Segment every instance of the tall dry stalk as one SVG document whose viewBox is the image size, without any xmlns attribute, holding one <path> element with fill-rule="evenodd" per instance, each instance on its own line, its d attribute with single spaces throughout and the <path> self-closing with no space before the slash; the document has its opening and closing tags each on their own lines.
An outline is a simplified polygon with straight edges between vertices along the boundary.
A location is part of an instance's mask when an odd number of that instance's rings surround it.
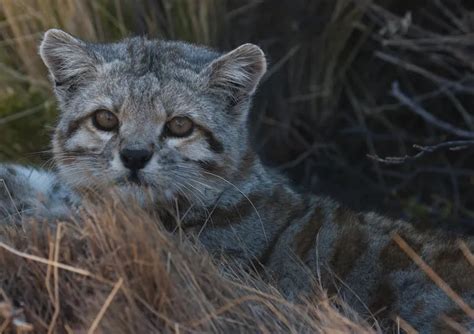
<svg viewBox="0 0 474 334">
<path fill-rule="evenodd" d="M 31 1 L 25 0 L 4 0 L 1 4 L 0 11 L 0 15 L 5 17 L 5 23 L 0 30 L 0 35 L 2 39 L 2 45 L 7 51 L 6 59 L 1 59 L 0 61 L 7 63 L 14 69 L 32 80 L 33 83 L 37 81 L 46 81 L 45 71 L 37 54 L 37 47 L 41 34 L 46 30 L 53 27 L 61 27 L 86 38 L 93 39 L 97 38 L 97 29 L 94 24 L 95 14 L 91 7 L 84 2 L 75 0 L 35 0 Z"/>
<path fill-rule="evenodd" d="M 104 0 L 92 1 L 70 0 L 4 0 L 0 5 L 0 18 L 5 18 L 0 24 L 0 48 L 3 52 L 0 62 L 6 66 L 0 66 L 0 71 L 17 72 L 17 77 L 25 76 L 34 84 L 38 82 L 45 83 L 45 75 L 44 68 L 37 54 L 37 46 L 42 33 L 50 28 L 60 28 L 74 35 L 89 41 L 105 41 L 120 38 L 139 33 L 166 38 L 181 39 L 210 45 L 214 45 L 217 39 L 219 19 L 224 2 L 215 0 L 197 1 L 188 0 L 178 1 L 171 1 L 167 0 L 131 2 L 123 0 Z"/>
</svg>

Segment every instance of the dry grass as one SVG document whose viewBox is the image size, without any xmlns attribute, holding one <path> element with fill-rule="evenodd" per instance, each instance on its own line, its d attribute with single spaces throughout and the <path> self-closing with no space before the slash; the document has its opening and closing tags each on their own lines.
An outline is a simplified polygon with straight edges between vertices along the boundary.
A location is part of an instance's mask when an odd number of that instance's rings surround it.
<svg viewBox="0 0 474 334">
<path fill-rule="evenodd" d="M 43 66 L 37 54 L 37 46 L 42 34 L 49 28 L 60 28 L 88 41 L 109 40 L 126 37 L 132 35 L 133 31 L 141 30 L 151 36 L 189 40 L 210 45 L 215 44 L 220 11 L 223 7 L 220 1 L 210 0 L 199 2 L 190 0 L 153 2 L 155 1 L 132 2 L 112 0 L 90 1 L 66 0 L 5 0 L 0 3 L 0 18 L 4 17 L 4 21 L 0 23 L 0 36 L 1 46 L 5 53 L 11 52 L 12 56 L 5 58 L 9 63 L 0 67 L 6 75 L 11 75 L 14 79 L 23 80 L 42 87 L 49 87 Z"/>
<path fill-rule="evenodd" d="M 44 223 L 31 221 L 15 227 L 1 226 L 0 275 L 3 299 L 0 305 L 0 322 L 12 332 L 15 328 L 32 326 L 34 333 L 74 332 L 79 333 L 145 333 L 254 332 L 269 333 L 374 332 L 341 306 L 336 311 L 334 302 L 321 293 L 305 304 L 296 305 L 285 301 L 276 290 L 258 278 L 227 267 L 225 275 L 219 271 L 205 252 L 188 240 L 179 240 L 178 235 L 169 235 L 156 220 L 138 209 L 126 209 L 118 200 L 106 206 L 90 205 L 81 217 L 82 223 L 60 222 L 52 226 Z"/>
<path fill-rule="evenodd" d="M 466 1 L 449 0 L 409 2 L 357 0 L 316 1 L 230 0 L 151 0 L 137 1 L 115 0 L 1 0 L 0 5 L 0 159 L 39 160 L 25 153 L 44 149 L 49 125 L 54 123 L 53 102 L 44 66 L 40 62 L 36 48 L 41 34 L 50 27 L 58 27 L 85 39 L 108 41 L 135 34 L 192 41 L 227 49 L 248 41 L 262 45 L 272 65 L 257 96 L 251 125 L 255 134 L 255 145 L 266 159 L 290 174 L 298 182 L 315 191 L 327 193 L 358 208 L 369 209 L 376 207 L 395 216 L 432 225 L 438 223 L 474 226 L 474 170 L 474 145 L 449 146 L 431 151 L 425 147 L 449 141 L 473 138 L 474 118 L 471 108 L 474 102 L 473 23 L 474 7 Z M 58 230 L 35 221 L 2 232 L 4 242 L 12 248 L 0 251 L 0 277 L 4 278 L 0 329 L 34 325 L 34 332 L 87 330 L 95 323 L 102 332 L 161 331 L 165 332 L 240 331 L 257 330 L 261 332 L 322 331 L 365 331 L 342 314 L 322 295 L 308 305 L 290 305 L 274 290 L 257 278 L 244 275 L 223 276 L 200 250 L 169 235 L 145 214 L 133 210 L 125 212 L 117 205 L 99 211 L 94 206 L 84 218 L 85 225 L 65 221 Z M 410 157 L 401 164 L 388 164 L 382 159 L 368 159 L 366 155 Z M 411 159 L 421 151 L 412 145 L 422 145 L 420 158 Z M 462 249 L 467 257 L 472 260 L 470 250 Z"/>
</svg>

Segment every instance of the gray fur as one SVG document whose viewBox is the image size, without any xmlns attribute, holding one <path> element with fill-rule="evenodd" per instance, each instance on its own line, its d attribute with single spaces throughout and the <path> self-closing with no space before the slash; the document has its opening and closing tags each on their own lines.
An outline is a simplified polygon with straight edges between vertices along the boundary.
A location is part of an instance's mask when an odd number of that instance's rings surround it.
<svg viewBox="0 0 474 334">
<path fill-rule="evenodd" d="M 71 194 L 100 193 L 111 189 L 158 212 L 171 229 L 183 228 L 186 233 L 198 237 L 211 253 L 228 258 L 248 269 L 255 269 L 277 285 L 290 298 L 295 300 L 311 293 L 315 280 L 333 294 L 337 294 L 361 313 L 369 315 L 375 311 L 383 328 L 393 328 L 393 315 L 399 315 L 423 333 L 435 332 L 442 327 L 438 317 L 443 313 L 460 314 L 455 304 L 418 269 L 393 243 L 391 234 L 395 231 L 417 246 L 419 252 L 433 264 L 448 282 L 456 285 L 467 303 L 474 304 L 474 283 L 469 279 L 474 269 L 461 257 L 453 258 L 450 254 L 455 247 L 454 238 L 432 232 L 419 232 L 405 222 L 393 221 L 372 213 L 362 214 L 345 209 L 330 199 L 300 194 L 293 189 L 285 178 L 263 166 L 249 144 L 247 119 L 252 97 L 266 69 L 264 53 L 256 45 L 246 44 L 225 54 L 203 47 L 180 42 L 153 40 L 137 37 L 110 44 L 98 44 L 81 41 L 59 30 L 50 30 L 45 35 L 39 52 L 50 72 L 61 111 L 53 142 L 58 177 Z M 139 172 L 140 184 L 127 182 L 128 171 L 118 157 L 122 148 L 153 149 L 152 160 Z M 166 135 L 166 122 L 176 116 L 187 116 L 195 122 L 197 128 L 189 138 L 174 138 Z M 91 117 L 98 108 L 114 112 L 121 123 L 116 132 L 105 132 L 94 127 Z M 27 178 L 17 182 L 15 176 L 6 174 L 9 185 L 28 200 L 30 191 Z M 461 313 L 461 321 L 471 329 L 474 322 Z M 465 237 L 467 245 L 474 248 L 474 239 Z M 51 197 L 49 202 L 65 203 Z M 4 193 L 0 203 L 8 201 Z"/>
<path fill-rule="evenodd" d="M 225 177 L 230 177 L 239 170 L 232 162 L 239 161 L 247 148 L 247 130 L 245 122 L 252 93 L 265 70 L 265 60 L 262 52 L 258 47 L 247 44 L 220 58 L 220 54 L 209 49 L 179 42 L 153 41 L 138 37 L 111 44 L 96 44 L 83 42 L 59 30 L 51 30 L 46 33 L 40 48 L 40 53 L 51 74 L 62 113 L 53 142 L 60 177 L 76 188 L 95 188 L 101 184 L 107 185 L 121 183 L 127 172 L 118 160 L 119 149 L 126 147 L 153 147 L 155 152 L 152 162 L 140 173 L 140 177 L 149 185 L 146 196 L 164 202 L 172 202 L 179 192 L 183 197 L 189 197 L 192 203 L 201 202 L 206 207 L 215 201 L 223 186 L 220 180 L 208 180 L 199 164 L 227 166 Z M 206 129 L 207 133 L 201 132 L 199 138 L 189 145 L 178 148 L 184 140 L 163 138 L 165 121 L 177 115 L 187 116 Z M 121 124 L 119 134 L 102 133 L 92 126 L 89 115 L 97 109 L 106 109 L 117 113 Z M 141 192 L 132 185 L 122 185 L 124 192 Z M 73 155 L 74 164 L 62 163 Z"/>
<path fill-rule="evenodd" d="M 33 217 L 37 219 L 59 219 L 70 216 L 76 203 L 78 202 L 78 198 L 71 189 L 58 179 L 56 175 L 52 173 L 31 168 L 12 164 L 4 164 L 0 166 L 0 222 L 15 222 L 28 217 Z"/>
</svg>

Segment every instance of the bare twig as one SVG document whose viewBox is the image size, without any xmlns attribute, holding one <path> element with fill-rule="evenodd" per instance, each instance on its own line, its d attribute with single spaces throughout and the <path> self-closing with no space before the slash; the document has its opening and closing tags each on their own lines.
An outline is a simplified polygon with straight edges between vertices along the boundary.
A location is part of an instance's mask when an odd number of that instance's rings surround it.
<svg viewBox="0 0 474 334">
<path fill-rule="evenodd" d="M 98 277 L 90 272 L 86 270 L 61 263 L 52 261 L 41 257 L 29 254 L 19 251 L 13 248 L 2 242 L 0 242 L 0 247 L 9 252 L 17 256 L 30 260 L 48 265 L 60 268 L 64 270 L 72 272 L 83 276 L 95 278 L 97 279 Z"/>
<path fill-rule="evenodd" d="M 54 294 L 52 300 L 53 305 L 54 309 L 53 315 L 50 322 L 48 330 L 48 334 L 54 333 L 56 325 L 60 312 L 59 286 L 59 271 L 57 266 L 52 267 L 53 266 L 48 265 L 48 272 L 50 267 L 54 268 L 53 269 Z M 62 235 L 62 228 L 63 224 L 59 222 L 56 232 L 56 237 L 55 242 L 53 248 L 53 259 L 52 263 L 59 263 L 59 254 L 60 242 Z M 47 283 L 47 287 L 49 287 L 49 280 Z"/>
<path fill-rule="evenodd" d="M 469 334 L 469 331 L 460 324 L 455 321 L 451 318 L 445 315 L 441 315 L 441 319 L 445 322 L 445 324 L 451 328 L 456 332 L 460 334 Z"/>
<path fill-rule="evenodd" d="M 457 81 L 453 81 L 446 78 L 440 76 L 424 68 L 391 55 L 378 51 L 375 54 L 376 57 L 384 61 L 388 62 L 392 64 L 400 67 L 407 71 L 415 73 L 427 79 L 436 83 L 445 89 L 451 89 L 458 92 L 472 93 L 472 89 L 469 89 L 468 87 Z"/>
<path fill-rule="evenodd" d="M 445 131 L 462 138 L 474 138 L 474 132 L 465 130 L 458 128 L 451 124 L 437 118 L 424 109 L 424 108 L 406 95 L 401 90 L 397 81 L 392 84 L 392 96 L 398 99 L 401 103 L 405 105 L 412 111 L 421 117 L 426 121 L 431 124 Z"/>
<path fill-rule="evenodd" d="M 393 234 L 393 239 L 398 245 L 425 273 L 434 283 L 450 297 L 452 301 L 458 305 L 470 318 L 474 319 L 474 311 L 447 283 L 425 262 L 402 238 L 398 233 Z"/>
<path fill-rule="evenodd" d="M 120 278 L 116 283 L 104 303 L 100 310 L 89 329 L 87 333 L 91 334 L 95 333 L 96 330 L 105 313 L 112 302 L 116 294 L 117 294 L 123 283 L 123 278 Z"/>
<path fill-rule="evenodd" d="M 407 155 L 400 157 L 390 157 L 382 158 L 376 155 L 366 155 L 371 159 L 382 163 L 389 164 L 402 164 L 408 161 L 412 161 L 420 158 L 424 156 L 428 153 L 432 153 L 439 150 L 443 149 L 447 149 L 451 151 L 455 151 L 465 149 L 474 146 L 474 140 L 457 140 L 453 141 L 449 141 L 429 146 L 413 145 L 414 148 L 421 151 L 414 155 Z"/>
<path fill-rule="evenodd" d="M 412 325 L 409 324 L 409 323 L 399 316 L 396 316 L 395 319 L 396 322 L 400 328 L 404 330 L 407 334 L 418 334 L 418 331 L 414 329 Z"/>
<path fill-rule="evenodd" d="M 308 158 L 319 149 L 322 148 L 326 147 L 328 145 L 321 145 L 320 143 L 316 143 L 311 146 L 311 147 L 304 151 L 294 159 L 287 162 L 283 164 L 278 165 L 277 169 L 282 170 L 284 170 L 289 169 L 295 167 L 301 163 Z"/>
</svg>

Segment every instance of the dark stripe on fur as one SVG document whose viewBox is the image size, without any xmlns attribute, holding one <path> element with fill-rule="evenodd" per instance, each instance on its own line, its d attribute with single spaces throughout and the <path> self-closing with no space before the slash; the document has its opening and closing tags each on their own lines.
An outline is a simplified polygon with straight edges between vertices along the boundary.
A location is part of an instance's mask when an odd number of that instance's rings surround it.
<svg viewBox="0 0 474 334">
<path fill-rule="evenodd" d="M 316 241 L 317 235 L 320 229 L 324 222 L 323 212 L 321 207 L 316 207 L 310 219 L 301 229 L 296 235 L 294 241 L 295 253 L 301 260 L 306 261 L 308 252 L 312 249 Z"/>
<path fill-rule="evenodd" d="M 222 143 L 218 140 L 215 137 L 211 131 L 201 126 L 200 128 L 203 133 L 210 148 L 210 149 L 216 153 L 221 154 L 224 152 L 224 148 Z"/>
<path fill-rule="evenodd" d="M 86 119 L 91 116 L 88 116 L 90 115 L 84 117 L 71 121 L 68 125 L 66 133 L 64 135 L 65 138 L 70 138 L 80 127 L 80 126 L 84 121 Z"/>
<path fill-rule="evenodd" d="M 213 227 L 226 227 L 235 224 L 240 224 L 244 220 L 249 219 L 248 216 L 256 214 L 254 206 L 257 208 L 259 207 L 258 203 L 262 201 L 265 197 L 265 194 L 255 193 L 248 196 L 248 198 L 243 197 L 238 203 L 229 208 L 217 208 L 212 212 L 211 219 L 211 223 Z"/>
<path fill-rule="evenodd" d="M 262 255 L 259 259 L 254 261 L 254 267 L 261 267 L 265 266 L 274 252 L 276 245 L 281 237 L 287 230 L 290 226 L 296 222 L 300 221 L 302 219 L 302 215 L 307 212 L 309 205 L 308 200 L 304 205 L 294 207 L 292 213 L 288 217 L 284 224 L 281 225 L 271 240 L 270 239 L 269 245 Z"/>
</svg>

